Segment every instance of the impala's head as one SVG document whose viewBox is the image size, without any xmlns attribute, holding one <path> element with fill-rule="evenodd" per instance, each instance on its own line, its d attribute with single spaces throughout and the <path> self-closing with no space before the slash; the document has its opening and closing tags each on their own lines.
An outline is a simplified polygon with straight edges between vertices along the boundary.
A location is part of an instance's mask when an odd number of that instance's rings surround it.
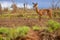
<svg viewBox="0 0 60 40">
<path fill-rule="evenodd" d="M 38 3 L 33 3 L 33 8 L 34 8 L 38 7 Z"/>
</svg>

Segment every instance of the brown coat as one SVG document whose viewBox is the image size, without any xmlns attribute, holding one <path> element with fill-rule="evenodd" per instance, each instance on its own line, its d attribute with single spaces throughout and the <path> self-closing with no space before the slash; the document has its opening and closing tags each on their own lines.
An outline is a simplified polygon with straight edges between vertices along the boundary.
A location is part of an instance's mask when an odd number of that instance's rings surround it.
<svg viewBox="0 0 60 40">
<path fill-rule="evenodd" d="M 32 3 L 35 5 L 33 7 L 39 16 L 39 17 L 41 20 L 41 16 L 45 14 L 48 15 L 51 20 L 52 16 L 52 9 L 38 9 L 38 4 L 36 3 Z"/>
</svg>

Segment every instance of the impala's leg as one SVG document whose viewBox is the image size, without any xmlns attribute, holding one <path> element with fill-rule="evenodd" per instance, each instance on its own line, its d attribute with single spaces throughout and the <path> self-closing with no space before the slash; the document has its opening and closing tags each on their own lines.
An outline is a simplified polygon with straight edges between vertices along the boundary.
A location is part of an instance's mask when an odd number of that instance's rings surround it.
<svg viewBox="0 0 60 40">
<path fill-rule="evenodd" d="M 39 21 L 41 21 L 42 16 L 39 15 Z"/>
<path fill-rule="evenodd" d="M 42 17 L 42 12 L 40 12 L 39 15 L 39 21 L 41 21 Z"/>
<path fill-rule="evenodd" d="M 51 20 L 52 18 L 52 12 L 48 11 L 50 12 L 47 12 L 48 15 Z"/>
<path fill-rule="evenodd" d="M 51 18 L 49 19 L 52 19 L 52 14 L 50 12 L 48 16 Z"/>
</svg>

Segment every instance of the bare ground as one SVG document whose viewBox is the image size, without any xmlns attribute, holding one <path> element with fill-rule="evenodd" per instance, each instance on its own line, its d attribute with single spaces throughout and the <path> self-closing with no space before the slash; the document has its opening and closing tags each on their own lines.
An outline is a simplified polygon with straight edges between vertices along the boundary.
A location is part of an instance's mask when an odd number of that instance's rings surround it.
<svg viewBox="0 0 60 40">
<path fill-rule="evenodd" d="M 32 19 L 34 18 L 17 18 L 13 17 L 15 18 L 0 18 L 0 26 L 6 27 L 5 26 L 9 27 L 20 26 L 26 25 L 31 27 L 32 26 L 36 25 L 40 26 L 44 26 L 42 27 L 46 26 L 47 21 L 51 19 L 46 18 L 42 18 L 42 20 L 40 22 L 38 18 L 36 19 L 37 18 Z M 39 35 L 40 33 L 38 31 L 36 32 L 32 30 L 30 30 L 26 36 L 27 37 L 20 40 L 41 40 L 41 37 Z M 56 19 L 52 19 L 60 23 L 60 18 L 54 18 Z M 20 39 L 15 39 L 18 40 Z M 60 40 L 60 39 L 59 38 L 59 40 Z"/>
<path fill-rule="evenodd" d="M 35 19 L 31 18 L 19 18 L 21 17 L 17 18 L 13 17 L 11 18 L 0 18 L 0 26 L 2 26 L 6 27 L 4 26 L 8 27 L 21 26 L 25 25 L 28 26 L 32 26 L 36 25 L 41 26 L 46 26 L 46 22 L 51 19 L 46 18 L 42 18 L 42 20 L 40 22 L 38 18 L 33 18 Z M 60 18 L 54 18 L 56 19 L 52 19 L 60 23 Z"/>
</svg>

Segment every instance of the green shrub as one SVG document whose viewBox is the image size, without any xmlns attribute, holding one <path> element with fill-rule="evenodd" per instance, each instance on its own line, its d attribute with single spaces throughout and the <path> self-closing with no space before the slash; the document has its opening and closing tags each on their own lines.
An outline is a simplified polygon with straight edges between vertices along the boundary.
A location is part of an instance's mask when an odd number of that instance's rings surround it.
<svg viewBox="0 0 60 40">
<path fill-rule="evenodd" d="M 21 27 L 17 27 L 17 31 L 18 35 L 23 36 L 25 36 L 28 32 L 30 29 L 29 27 L 25 26 Z"/>
<path fill-rule="evenodd" d="M 47 31 L 51 32 L 55 31 L 50 27 L 49 28 L 48 26 Z"/>
<path fill-rule="evenodd" d="M 6 27 L 1 27 L 0 30 L 0 40 L 10 40 L 9 35 L 10 29 Z"/>
<path fill-rule="evenodd" d="M 33 26 L 32 29 L 36 31 L 40 30 L 40 27 L 36 26 Z"/>
<path fill-rule="evenodd" d="M 47 26 L 48 26 L 48 30 L 53 31 L 58 29 L 59 27 L 60 29 L 60 23 L 57 22 L 52 20 L 49 20 Z"/>
<path fill-rule="evenodd" d="M 0 40 L 10 40 L 10 38 L 6 37 L 1 37 L 0 35 Z"/>
<path fill-rule="evenodd" d="M 3 40 L 3 37 L 0 36 L 0 40 Z"/>
<path fill-rule="evenodd" d="M 0 35 L 4 36 L 6 37 L 0 39 L 3 39 L 6 40 L 4 39 L 9 40 L 17 37 L 16 29 L 12 28 L 2 27 L 0 29 Z"/>
<path fill-rule="evenodd" d="M 10 30 L 9 28 L 5 27 L 1 27 L 0 30 L 0 34 L 4 34 L 8 35 Z"/>
<path fill-rule="evenodd" d="M 13 28 L 6 28 L 8 27 L 4 28 L 6 27 L 1 27 L 0 30 L 0 35 L 3 35 L 0 37 L 0 40 L 9 40 L 14 39 L 20 36 L 21 37 L 25 37 L 25 36 L 28 32 L 30 29 L 29 27 L 25 26 L 21 27 Z M 8 34 L 5 36 L 2 34 L 4 34 Z M 2 38 L 2 36 L 3 36 L 3 37 Z"/>
<path fill-rule="evenodd" d="M 18 36 L 15 28 L 10 28 L 9 35 L 8 37 L 12 39 L 17 37 Z"/>
</svg>

